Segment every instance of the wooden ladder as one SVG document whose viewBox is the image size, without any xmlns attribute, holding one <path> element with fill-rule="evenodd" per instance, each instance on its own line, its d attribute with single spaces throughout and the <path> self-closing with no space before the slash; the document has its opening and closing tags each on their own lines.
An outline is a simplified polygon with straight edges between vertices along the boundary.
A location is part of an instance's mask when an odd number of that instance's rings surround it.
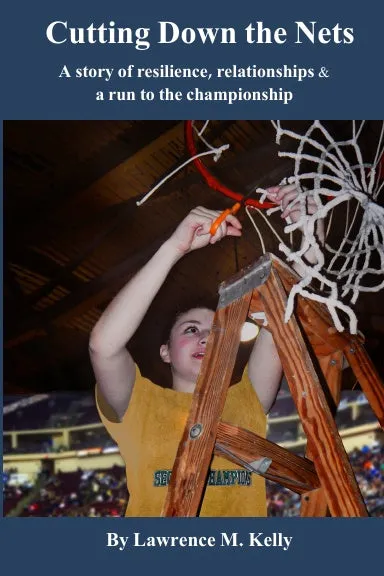
<svg viewBox="0 0 384 576">
<path fill-rule="evenodd" d="M 287 265 L 273 255 L 267 254 L 219 287 L 220 297 L 193 398 L 188 420 L 177 452 L 162 516 L 197 516 L 213 453 L 275 481 L 302 495 L 301 516 L 323 516 L 362 517 L 368 515 L 367 510 L 332 414 L 332 396 L 334 409 L 339 402 L 343 359 L 346 358 L 381 425 L 384 426 L 384 386 L 364 348 L 361 337 L 337 332 L 325 307 L 316 302 L 298 297 L 294 313 L 288 323 L 284 322 L 287 294 L 299 278 Z M 263 312 L 277 348 L 288 384 L 307 439 L 307 454 L 303 458 L 251 432 L 220 420 L 232 375 L 240 341 L 240 329 L 245 320 L 258 312 Z M 320 383 L 325 380 L 329 389 Z"/>
</svg>

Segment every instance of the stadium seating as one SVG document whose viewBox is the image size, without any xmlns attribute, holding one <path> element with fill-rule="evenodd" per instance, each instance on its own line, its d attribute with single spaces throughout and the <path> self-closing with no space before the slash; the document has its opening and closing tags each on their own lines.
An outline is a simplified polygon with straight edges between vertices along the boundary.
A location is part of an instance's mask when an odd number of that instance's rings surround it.
<svg viewBox="0 0 384 576">
<path fill-rule="evenodd" d="M 4 405 L 4 429 L 3 450 L 5 455 L 58 452 L 69 450 L 77 452 L 97 448 L 103 453 L 118 451 L 116 446 L 100 423 L 94 401 L 93 393 L 75 394 L 45 394 L 38 397 L 20 398 L 6 398 Z M 31 498 L 33 488 L 28 482 L 15 485 L 15 474 L 5 474 L 3 485 L 4 515 L 8 514 L 18 506 L 22 508 L 20 515 L 28 516 L 119 516 L 124 514 L 128 496 L 126 489 L 124 468 L 116 466 L 112 468 L 87 471 L 79 469 L 72 472 L 52 474 L 48 477 L 40 478 L 39 496 Z M 377 444 L 351 453 L 350 458 L 371 516 L 384 516 L 384 448 Z M 284 391 L 279 396 L 269 416 L 268 439 L 278 443 L 302 441 L 298 450 L 303 449 L 303 436 L 291 397 Z M 341 430 L 373 422 L 375 418 L 363 395 L 349 390 L 343 397 L 336 418 L 337 424 Z M 299 497 L 283 487 L 267 482 L 268 510 L 270 516 L 294 516 L 299 513 L 300 501 Z M 68 445 L 58 444 L 53 440 L 62 434 L 67 439 Z"/>
</svg>

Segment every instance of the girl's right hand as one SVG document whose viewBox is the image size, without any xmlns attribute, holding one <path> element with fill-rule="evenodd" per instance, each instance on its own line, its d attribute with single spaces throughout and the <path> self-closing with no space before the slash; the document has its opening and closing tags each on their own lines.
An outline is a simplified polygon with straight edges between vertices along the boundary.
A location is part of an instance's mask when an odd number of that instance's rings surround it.
<svg viewBox="0 0 384 576">
<path fill-rule="evenodd" d="M 200 206 L 193 209 L 179 225 L 169 240 L 179 253 L 183 255 L 189 252 L 206 246 L 209 244 L 213 244 L 221 240 L 226 236 L 231 236 L 240 237 L 242 225 L 236 217 L 232 215 L 228 215 L 226 219 L 220 226 L 214 236 L 210 236 L 210 229 L 212 224 L 221 213 L 221 211 L 211 210 Z"/>
</svg>

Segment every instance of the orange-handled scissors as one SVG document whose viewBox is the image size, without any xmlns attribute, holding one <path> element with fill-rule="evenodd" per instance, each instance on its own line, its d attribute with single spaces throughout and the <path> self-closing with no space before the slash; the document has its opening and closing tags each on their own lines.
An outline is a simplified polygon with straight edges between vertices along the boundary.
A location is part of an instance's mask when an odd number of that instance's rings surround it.
<svg viewBox="0 0 384 576">
<path fill-rule="evenodd" d="M 235 215 L 239 210 L 241 208 L 242 202 L 236 202 L 233 207 L 222 212 L 215 220 L 212 224 L 210 230 L 210 236 L 214 236 L 221 224 L 224 222 L 228 215 Z"/>
</svg>

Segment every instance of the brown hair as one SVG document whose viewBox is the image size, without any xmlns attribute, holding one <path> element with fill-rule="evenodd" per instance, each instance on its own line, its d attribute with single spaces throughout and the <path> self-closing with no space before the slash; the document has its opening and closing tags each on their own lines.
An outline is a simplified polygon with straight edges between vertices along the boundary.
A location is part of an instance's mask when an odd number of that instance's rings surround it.
<svg viewBox="0 0 384 576">
<path fill-rule="evenodd" d="M 210 310 L 215 311 L 216 307 L 216 302 L 209 301 L 205 300 L 193 301 L 187 305 L 181 306 L 173 311 L 170 315 L 170 319 L 166 324 L 162 333 L 162 344 L 168 344 L 170 339 L 171 332 L 179 318 L 191 310 L 197 308 L 206 309 Z"/>
</svg>

